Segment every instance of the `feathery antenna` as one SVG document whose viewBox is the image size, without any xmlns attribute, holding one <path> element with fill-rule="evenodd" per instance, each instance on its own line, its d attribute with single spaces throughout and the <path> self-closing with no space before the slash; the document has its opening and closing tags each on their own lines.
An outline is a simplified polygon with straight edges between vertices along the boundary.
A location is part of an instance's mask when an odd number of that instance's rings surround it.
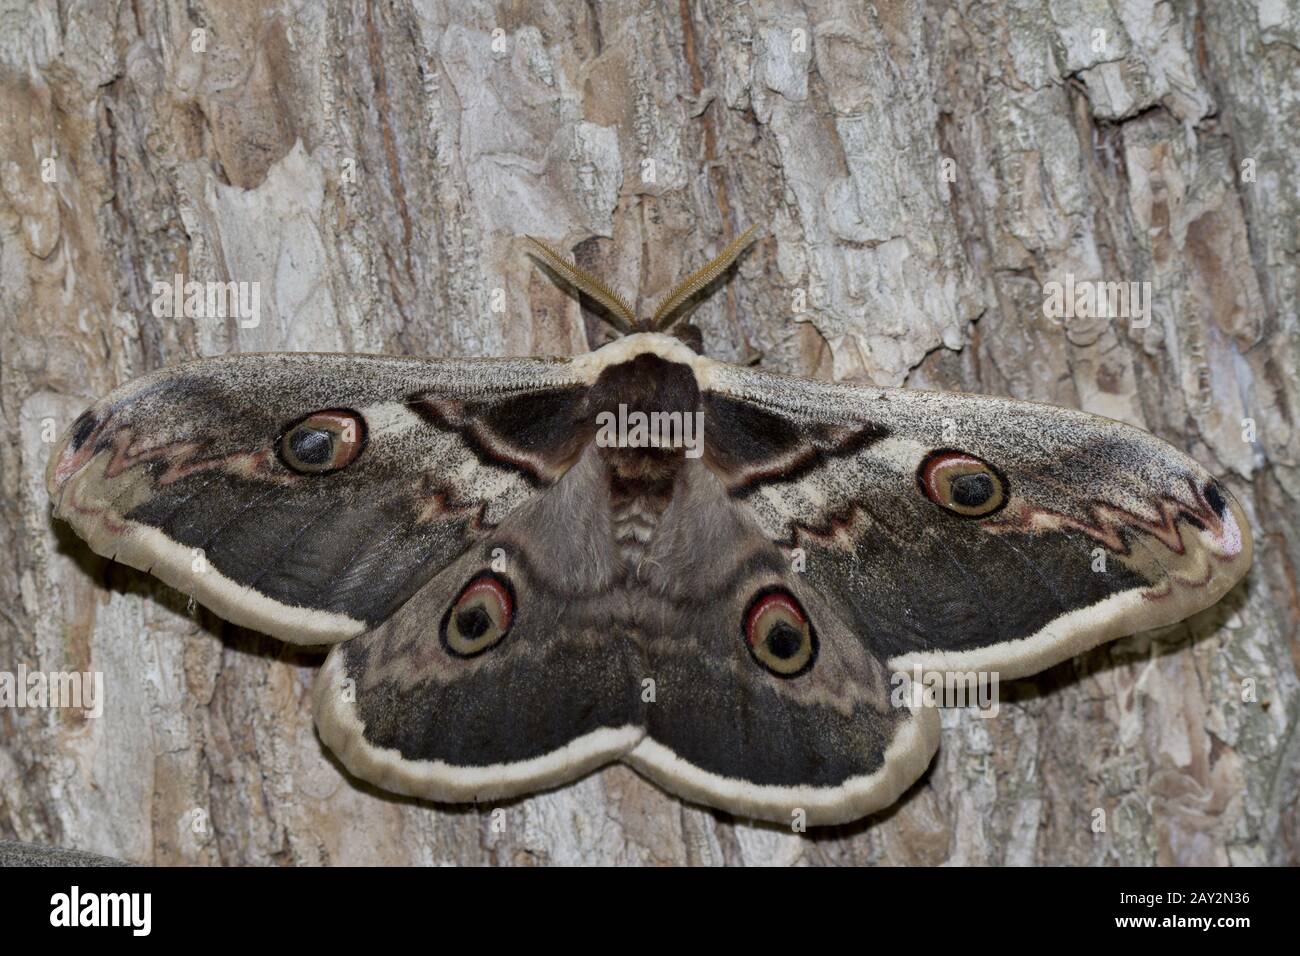
<svg viewBox="0 0 1300 956">
<path fill-rule="evenodd" d="M 545 262 L 567 282 L 602 306 L 607 312 L 606 318 L 622 335 L 637 331 L 667 331 L 678 321 L 672 318 L 689 299 L 713 282 L 732 265 L 753 238 L 759 228 L 757 223 L 732 240 L 718 255 L 675 286 L 666 296 L 648 323 L 639 321 L 630 305 L 602 280 L 580 268 L 547 243 L 533 236 L 526 237 Z"/>
<path fill-rule="evenodd" d="M 673 325 L 672 317 L 686 301 L 715 280 L 730 266 L 749 243 L 759 227 L 755 224 L 731 241 L 716 257 L 694 272 L 672 289 L 658 307 L 649 323 L 649 328 L 654 331 L 665 331 Z"/>
<path fill-rule="evenodd" d="M 532 236 L 527 236 L 546 263 L 572 285 L 608 310 L 611 323 L 621 332 L 625 334 L 632 332 L 638 321 L 632 309 L 621 296 L 598 278 L 584 271 L 546 243 Z"/>
</svg>

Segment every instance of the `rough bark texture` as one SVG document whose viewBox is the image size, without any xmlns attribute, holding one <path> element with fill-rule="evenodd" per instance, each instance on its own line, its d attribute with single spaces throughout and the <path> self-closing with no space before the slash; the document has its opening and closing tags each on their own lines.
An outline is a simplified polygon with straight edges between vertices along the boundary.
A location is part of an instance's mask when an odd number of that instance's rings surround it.
<svg viewBox="0 0 1300 956">
<path fill-rule="evenodd" d="M 81 2 L 0 3 L 0 231 L 3 501 L 0 525 L 0 668 L 103 671 L 107 712 L 90 722 L 67 710 L 0 710 L 0 836 L 161 863 L 767 863 L 1248 864 L 1300 862 L 1297 566 L 1300 562 L 1297 300 L 1300 296 L 1300 9 L 1295 0 L 1013 0 L 1009 2 L 580 2 Z M 524 255 L 523 234 L 547 235 L 643 305 L 753 222 L 769 232 L 696 316 L 713 357 L 827 377 L 997 393 L 1082 408 L 1148 427 L 1221 473 L 1252 516 L 1258 555 L 1246 585 L 1187 624 L 1123 640 L 1009 687 L 997 720 L 950 710 L 934 766 L 896 809 L 849 828 L 799 835 L 679 804 L 621 766 L 502 809 L 445 809 L 390 797 L 346 778 L 314 737 L 307 693 L 320 657 L 223 624 L 148 577 L 102 560 L 50 519 L 43 479 L 49 435 L 114 386 L 157 366 L 233 350 L 353 350 L 448 356 L 584 351 L 599 328 Z M 154 317 L 152 284 L 175 276 L 260 282 L 262 324 Z M 1153 283 L 1152 322 L 1045 318 L 1043 284 L 1078 278 Z"/>
</svg>

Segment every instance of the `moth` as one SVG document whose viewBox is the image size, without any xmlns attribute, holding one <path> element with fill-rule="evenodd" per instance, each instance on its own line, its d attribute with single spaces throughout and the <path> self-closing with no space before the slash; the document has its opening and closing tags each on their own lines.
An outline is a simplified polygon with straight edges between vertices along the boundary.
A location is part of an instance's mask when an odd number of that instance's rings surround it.
<svg viewBox="0 0 1300 956">
<path fill-rule="evenodd" d="M 54 509 L 98 553 L 155 575 L 231 622 L 298 644 L 333 644 L 312 691 L 318 735 L 351 773 L 388 791 L 444 802 L 491 801 L 559 785 L 619 759 L 679 797 L 753 819 L 833 825 L 889 806 L 923 773 L 938 745 L 938 717 L 915 675 L 978 672 L 1005 680 L 1032 674 L 1116 637 L 1178 621 L 1218 600 L 1249 568 L 1252 541 L 1242 508 L 1198 463 L 1141 429 L 1076 411 L 994 397 L 879 388 L 791 377 L 707 359 L 681 308 L 726 272 L 753 233 L 751 229 L 676 287 L 645 321 L 613 290 L 535 239 L 539 259 L 602 309 L 618 338 L 575 357 L 439 360 L 348 354 L 230 354 L 156 371 L 119 388 L 76 419 L 53 452 L 46 473 Z M 673 446 L 677 418 L 699 415 L 703 435 L 694 455 Z M 672 424 L 666 429 L 606 434 L 611 419 Z"/>
</svg>

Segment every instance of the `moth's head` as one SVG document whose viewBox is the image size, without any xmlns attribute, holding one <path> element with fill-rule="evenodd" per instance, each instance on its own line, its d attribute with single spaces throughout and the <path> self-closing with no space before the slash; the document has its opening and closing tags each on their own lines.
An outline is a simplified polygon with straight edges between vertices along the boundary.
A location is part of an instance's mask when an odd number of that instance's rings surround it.
<svg viewBox="0 0 1300 956">
<path fill-rule="evenodd" d="M 719 279 L 736 260 L 757 232 L 758 226 L 752 226 L 729 243 L 718 255 L 677 284 L 663 299 L 651 317 L 640 319 L 624 298 L 602 281 L 571 262 L 551 246 L 533 236 L 527 237 L 543 262 L 555 276 L 587 296 L 599 306 L 601 316 L 619 336 L 641 332 L 656 332 L 670 334 L 680 339 L 696 352 L 702 352 L 702 337 L 698 328 L 682 321 L 686 313 L 686 307 L 697 295 Z"/>
</svg>

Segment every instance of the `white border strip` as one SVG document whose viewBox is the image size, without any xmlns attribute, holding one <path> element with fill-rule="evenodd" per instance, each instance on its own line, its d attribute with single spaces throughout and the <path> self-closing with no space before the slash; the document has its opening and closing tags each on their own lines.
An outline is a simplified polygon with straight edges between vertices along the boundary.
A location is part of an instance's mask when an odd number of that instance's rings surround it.
<svg viewBox="0 0 1300 956">
<path fill-rule="evenodd" d="M 763 785 L 704 771 L 648 736 L 623 760 L 657 784 L 687 800 L 720 808 L 737 815 L 791 825 L 795 810 L 804 810 L 808 825 L 830 825 L 850 822 L 892 805 L 925 771 L 938 747 L 941 725 L 936 707 L 923 703 L 909 706 L 912 718 L 902 725 L 886 749 L 880 766 L 875 772 L 851 778 L 833 787 Z M 905 699 L 913 699 L 910 690 Z"/>
<path fill-rule="evenodd" d="M 316 725 L 324 743 L 353 775 L 391 792 L 442 802 L 476 802 L 521 795 L 567 783 L 619 757 L 643 740 L 644 729 L 632 725 L 594 730 L 549 753 L 522 761 L 478 766 L 457 765 L 438 760 L 407 760 L 396 749 L 377 747 L 365 739 L 363 725 L 352 702 L 345 701 L 341 690 L 344 677 L 343 647 L 333 649 L 317 676 L 312 692 Z"/>
<path fill-rule="evenodd" d="M 72 510 L 59 515 L 71 525 L 96 553 L 150 574 L 199 602 L 229 623 L 256 630 L 291 643 L 308 645 L 334 643 L 356 636 L 368 628 L 364 622 L 343 614 L 283 604 L 248 586 L 242 585 L 223 574 L 208 562 L 203 572 L 193 571 L 194 550 L 177 542 L 155 528 L 100 512 L 89 515 Z M 76 487 L 66 489 L 75 496 Z M 113 525 L 123 527 L 120 532 L 114 530 Z"/>
</svg>

